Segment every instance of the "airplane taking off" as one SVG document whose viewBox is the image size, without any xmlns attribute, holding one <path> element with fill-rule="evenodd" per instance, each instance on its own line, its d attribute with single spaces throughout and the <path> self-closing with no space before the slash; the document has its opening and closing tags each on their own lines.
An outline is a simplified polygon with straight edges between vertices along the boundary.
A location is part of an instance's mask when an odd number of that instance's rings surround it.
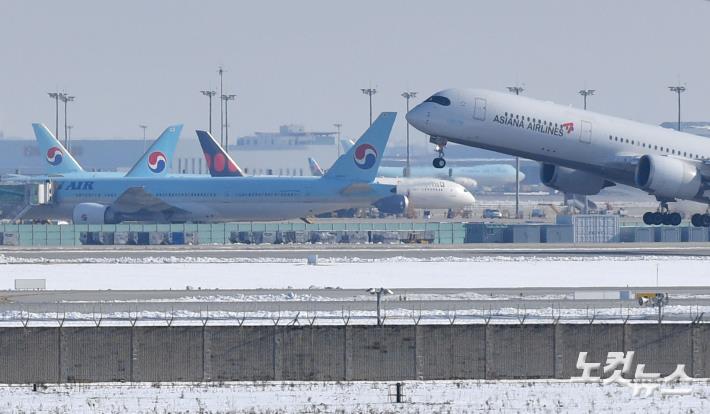
<svg viewBox="0 0 710 414">
<path fill-rule="evenodd" d="M 475 199 L 473 195 L 463 186 L 454 182 L 446 180 L 430 178 L 377 177 L 376 182 L 383 184 L 395 185 L 397 193 L 406 196 L 412 208 L 421 209 L 458 209 L 474 205 Z M 312 176 L 321 176 L 325 173 L 314 158 L 308 158 Z"/>
<path fill-rule="evenodd" d="M 75 224 L 112 224 L 125 221 L 182 222 L 197 222 L 280 220 L 309 217 L 318 214 L 347 208 L 366 207 L 377 203 L 398 213 L 406 209 L 406 197 L 397 194 L 394 186 L 375 183 L 374 179 L 397 113 L 382 113 L 352 149 L 338 159 L 329 173 L 320 178 L 312 177 L 223 177 L 170 175 L 163 177 L 53 177 L 49 180 L 55 185 L 51 202 L 30 208 L 22 218 L 61 219 L 72 218 Z"/>
<path fill-rule="evenodd" d="M 567 193 L 590 195 L 597 194 L 604 188 L 620 183 L 641 189 L 655 196 L 660 204 L 658 211 L 645 213 L 643 219 L 646 224 L 678 225 L 682 221 L 679 213 L 669 211 L 668 203 L 680 200 L 690 200 L 710 205 L 710 141 L 703 137 L 525 97 L 478 89 L 448 89 L 435 94 L 411 110 L 406 117 L 411 125 L 430 136 L 430 141 L 436 145 L 440 156 L 433 161 L 435 167 L 442 168 L 446 165 L 443 149 L 450 142 L 481 148 L 542 162 L 541 180 L 546 185 Z M 691 221 L 694 226 L 710 226 L 710 213 L 692 215 Z"/>
</svg>

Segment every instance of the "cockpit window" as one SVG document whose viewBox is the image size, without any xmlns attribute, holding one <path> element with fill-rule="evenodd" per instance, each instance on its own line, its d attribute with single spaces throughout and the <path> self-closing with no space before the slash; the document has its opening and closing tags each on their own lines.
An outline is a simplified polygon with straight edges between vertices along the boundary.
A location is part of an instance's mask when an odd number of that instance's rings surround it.
<svg viewBox="0 0 710 414">
<path fill-rule="evenodd" d="M 452 102 L 447 98 L 443 96 L 440 96 L 434 95 L 425 100 L 424 102 L 431 102 L 436 103 L 443 106 L 449 106 Z"/>
</svg>

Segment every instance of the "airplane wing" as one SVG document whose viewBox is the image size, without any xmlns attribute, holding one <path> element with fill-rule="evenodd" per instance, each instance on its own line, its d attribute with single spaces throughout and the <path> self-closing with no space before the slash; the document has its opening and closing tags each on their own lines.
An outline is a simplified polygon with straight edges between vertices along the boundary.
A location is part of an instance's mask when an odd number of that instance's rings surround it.
<svg viewBox="0 0 710 414">
<path fill-rule="evenodd" d="M 186 212 L 185 210 L 171 205 L 163 201 L 163 200 L 148 192 L 142 187 L 130 187 L 115 200 L 111 207 L 118 213 L 131 214 L 139 212 L 162 213 L 171 213 Z"/>
</svg>

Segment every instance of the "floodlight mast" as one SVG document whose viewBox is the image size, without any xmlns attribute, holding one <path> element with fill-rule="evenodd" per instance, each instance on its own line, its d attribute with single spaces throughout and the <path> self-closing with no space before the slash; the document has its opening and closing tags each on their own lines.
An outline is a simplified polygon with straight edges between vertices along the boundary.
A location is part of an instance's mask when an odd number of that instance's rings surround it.
<svg viewBox="0 0 710 414">
<path fill-rule="evenodd" d="M 686 87 L 684 86 L 679 85 L 675 86 L 669 86 L 669 90 L 672 92 L 677 93 L 678 105 L 678 113 L 677 130 L 681 132 L 681 93 L 685 92 L 686 91 Z"/>
<path fill-rule="evenodd" d="M 377 93 L 377 90 L 373 88 L 367 88 L 365 89 L 361 89 L 362 93 L 369 96 L 369 122 L 371 126 L 372 124 L 372 96 Z"/>
<path fill-rule="evenodd" d="M 408 122 L 406 124 L 406 164 L 404 177 L 408 177 L 411 175 L 410 162 L 410 126 Z M 418 93 L 414 91 L 406 91 L 400 95 L 406 99 L 406 113 L 408 113 L 410 108 L 410 99 L 414 99 Z"/>
<path fill-rule="evenodd" d="M 519 157 L 515 156 L 515 166 L 516 174 L 515 183 L 516 187 L 515 198 L 515 215 L 516 219 L 520 219 L 520 199 L 519 195 L 520 191 L 520 182 L 519 178 L 520 166 L 520 162 Z M 506 87 L 510 92 L 519 95 L 524 91 L 524 87 L 518 85 Z"/>
</svg>

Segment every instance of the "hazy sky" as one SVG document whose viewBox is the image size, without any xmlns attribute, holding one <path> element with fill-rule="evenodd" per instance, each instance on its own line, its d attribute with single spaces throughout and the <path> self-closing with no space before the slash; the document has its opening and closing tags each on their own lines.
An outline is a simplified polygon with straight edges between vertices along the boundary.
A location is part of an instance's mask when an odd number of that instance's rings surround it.
<svg viewBox="0 0 710 414">
<path fill-rule="evenodd" d="M 676 101 L 666 87 L 681 80 L 689 88 L 683 99 L 685 120 L 710 120 L 707 101 L 710 96 L 710 2 L 701 0 L 416 1 L 189 1 L 0 1 L 0 129 L 8 136 L 31 137 L 31 122 L 41 121 L 54 128 L 54 104 L 46 94 L 58 88 L 78 97 L 70 106 L 70 123 L 75 125 L 73 137 L 139 137 L 139 123 L 147 123 L 152 137 L 170 123 L 184 122 L 187 131 L 207 127 L 207 100 L 198 91 L 218 87 L 217 66 L 225 66 L 225 91 L 239 95 L 230 107 L 231 136 L 275 129 L 281 123 L 301 123 L 311 130 L 333 130 L 332 123 L 342 122 L 346 136 L 359 136 L 368 123 L 367 98 L 359 88 L 376 87 L 374 109 L 400 112 L 394 137 L 400 140 L 404 133 L 404 99 L 399 95 L 406 89 L 417 90 L 422 98 L 447 87 L 477 87 L 500 89 L 520 81 L 529 96 L 582 106 L 578 90 L 585 87 L 598 90 L 589 103 L 591 109 L 652 123 L 675 119 Z M 215 100 L 214 123 L 217 130 L 219 110 Z M 423 142 L 425 138 L 419 133 L 414 139 Z"/>
</svg>

